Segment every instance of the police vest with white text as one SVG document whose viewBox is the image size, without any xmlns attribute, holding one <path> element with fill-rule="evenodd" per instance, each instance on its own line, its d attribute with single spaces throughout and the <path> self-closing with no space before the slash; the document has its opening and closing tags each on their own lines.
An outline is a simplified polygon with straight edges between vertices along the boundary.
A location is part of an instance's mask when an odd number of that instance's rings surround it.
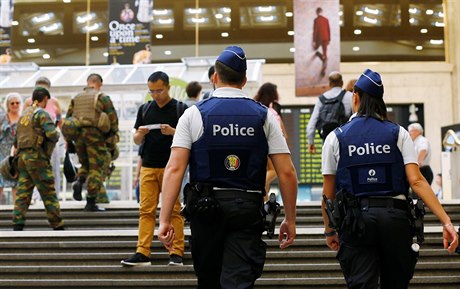
<svg viewBox="0 0 460 289">
<path fill-rule="evenodd" d="M 211 183 L 217 187 L 264 191 L 268 150 L 268 144 L 263 128 L 267 115 L 267 108 L 259 103 L 247 98 L 235 98 L 211 97 L 197 104 L 202 116 L 204 131 L 200 139 L 192 144 L 190 163 L 190 178 L 192 183 L 199 182 Z"/>
<path fill-rule="evenodd" d="M 338 164 L 336 176 L 336 187 L 337 191 L 342 189 L 353 194 L 358 197 L 379 196 L 392 196 L 403 194 L 407 196 L 408 190 L 408 186 L 403 158 L 401 153 L 397 145 L 400 127 L 396 124 L 389 121 L 384 121 L 371 117 L 355 117 L 350 122 L 335 130 L 339 143 L 340 158 Z"/>
</svg>

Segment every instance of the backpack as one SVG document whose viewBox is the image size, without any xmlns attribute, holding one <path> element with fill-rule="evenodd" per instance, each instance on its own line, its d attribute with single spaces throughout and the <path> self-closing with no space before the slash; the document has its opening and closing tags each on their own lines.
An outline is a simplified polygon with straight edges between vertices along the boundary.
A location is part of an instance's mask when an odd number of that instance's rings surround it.
<svg viewBox="0 0 460 289">
<path fill-rule="evenodd" d="M 327 99 L 323 94 L 319 98 L 322 104 L 322 107 L 319 113 L 318 120 L 316 126 L 316 128 L 322 139 L 324 140 L 329 133 L 347 121 L 347 118 L 345 113 L 345 109 L 342 101 L 345 94 L 347 90 L 342 90 L 339 95 L 333 98 Z"/>
</svg>

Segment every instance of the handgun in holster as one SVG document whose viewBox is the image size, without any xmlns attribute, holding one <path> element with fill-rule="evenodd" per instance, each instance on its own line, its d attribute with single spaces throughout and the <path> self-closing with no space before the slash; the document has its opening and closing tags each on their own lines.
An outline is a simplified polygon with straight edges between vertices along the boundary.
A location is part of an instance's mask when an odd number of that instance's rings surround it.
<svg viewBox="0 0 460 289">
<path fill-rule="evenodd" d="M 276 220 L 281 210 L 281 206 L 276 200 L 276 196 L 274 193 L 270 193 L 269 200 L 264 204 L 265 224 L 265 229 L 267 233 L 268 238 L 273 238 L 275 231 Z"/>
<path fill-rule="evenodd" d="M 328 215 L 329 222 L 328 226 L 336 231 L 340 231 L 341 227 L 346 215 L 346 204 L 344 192 L 340 191 L 336 193 L 336 197 L 334 201 L 330 200 L 323 194 L 323 198 L 325 205 L 325 209 L 327 217 Z"/>
<path fill-rule="evenodd" d="M 425 209 L 423 201 L 419 198 L 415 203 L 414 200 L 410 199 L 409 202 L 410 211 L 412 218 L 412 225 L 413 235 L 417 237 L 417 243 L 422 244 L 424 241 L 424 221 Z"/>
<path fill-rule="evenodd" d="M 185 217 L 185 221 L 189 221 L 191 217 L 195 215 L 200 218 L 212 218 L 217 215 L 220 209 L 220 205 L 218 201 L 214 198 L 214 193 L 212 184 L 204 183 L 198 183 L 194 184 L 187 184 L 184 188 L 184 200 L 185 206 L 180 213 Z"/>
</svg>

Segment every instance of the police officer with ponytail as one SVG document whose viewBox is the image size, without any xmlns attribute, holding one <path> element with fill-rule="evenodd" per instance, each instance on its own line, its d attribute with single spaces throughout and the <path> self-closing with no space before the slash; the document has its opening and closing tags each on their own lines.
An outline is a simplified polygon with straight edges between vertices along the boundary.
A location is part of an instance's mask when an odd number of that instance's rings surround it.
<svg viewBox="0 0 460 289">
<path fill-rule="evenodd" d="M 368 68 L 360 76 L 354 87 L 352 102 L 354 114 L 349 122 L 338 128 L 327 136 L 323 147 L 322 166 L 324 180 L 323 189 L 324 198 L 323 207 L 326 241 L 329 247 L 336 251 L 348 288 L 364 288 L 399 289 L 407 288 L 413 275 L 418 255 L 418 244 L 414 244 L 408 202 L 408 192 L 409 186 L 442 223 L 444 248 L 453 253 L 458 245 L 458 238 L 450 219 L 435 196 L 429 185 L 421 174 L 418 165 L 417 157 L 409 133 L 403 128 L 387 119 L 386 105 L 383 100 L 384 88 L 380 75 Z M 336 219 L 330 220 L 324 207 L 331 208 L 329 202 L 335 202 L 334 213 Z M 335 221 L 336 226 L 333 230 L 329 225 Z"/>
<path fill-rule="evenodd" d="M 256 280 L 261 276 L 266 256 L 266 245 L 261 236 L 264 230 L 263 205 L 266 171 L 267 155 L 271 158 L 280 181 L 280 186 L 284 204 L 285 218 L 280 226 L 279 242 L 282 249 L 292 244 L 295 238 L 296 199 L 297 193 L 297 178 L 287 145 L 275 116 L 264 106 L 248 97 L 242 89 L 246 82 L 246 55 L 241 47 L 229 46 L 221 53 L 215 64 L 215 72 L 212 77 L 216 87 L 211 97 L 187 109 L 177 125 L 172 145 L 171 155 L 165 170 L 162 189 L 163 196 L 160 217 L 159 238 L 168 249 L 176 236 L 170 220 L 174 204 L 178 196 L 187 163 L 190 162 L 190 182 L 184 190 L 190 221 L 193 265 L 197 276 L 199 289 L 219 289 L 253 288 Z"/>
</svg>

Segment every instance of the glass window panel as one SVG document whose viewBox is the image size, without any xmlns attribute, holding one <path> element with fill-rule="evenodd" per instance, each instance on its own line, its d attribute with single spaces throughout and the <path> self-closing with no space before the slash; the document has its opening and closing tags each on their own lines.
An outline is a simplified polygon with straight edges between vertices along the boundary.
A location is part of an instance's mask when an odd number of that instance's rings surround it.
<svg viewBox="0 0 460 289">
<path fill-rule="evenodd" d="M 354 26 L 365 27 L 379 27 L 388 26 L 395 27 L 401 25 L 401 13 L 399 4 L 361 4 L 354 6 Z"/>
<path fill-rule="evenodd" d="M 47 35 L 62 35 L 64 32 L 64 26 L 63 13 L 55 11 L 44 11 L 38 13 L 24 14 L 19 16 L 19 28 L 22 36 Z"/>
<path fill-rule="evenodd" d="M 240 25 L 241 29 L 258 28 L 280 28 L 287 27 L 287 20 L 285 15 L 286 11 L 286 6 L 277 5 L 279 6 L 252 6 L 240 7 Z"/>
<path fill-rule="evenodd" d="M 411 26 L 425 26 L 444 27 L 444 15 L 443 8 L 442 4 L 428 3 L 419 3 L 415 4 L 409 4 L 409 22 Z"/>
<path fill-rule="evenodd" d="M 108 17 L 108 13 L 101 11 L 94 11 L 89 13 L 88 15 L 86 11 L 79 11 L 73 13 L 73 33 L 86 33 L 87 20 L 89 19 L 89 31 L 94 34 L 101 33 L 107 33 L 108 29 L 107 27 Z"/>
<path fill-rule="evenodd" d="M 157 9 L 153 9 L 153 21 L 152 23 L 153 31 L 162 31 L 173 30 L 175 24 L 174 13 L 173 9 L 170 9 L 161 8 Z"/>
<path fill-rule="evenodd" d="M 200 8 L 197 10 L 193 8 L 186 8 L 184 11 L 185 20 L 184 18 L 184 29 L 190 30 L 195 28 L 196 23 L 199 23 L 199 29 L 209 29 L 229 28 L 231 23 L 231 9 L 227 7 L 207 7 L 205 8 Z"/>
</svg>

